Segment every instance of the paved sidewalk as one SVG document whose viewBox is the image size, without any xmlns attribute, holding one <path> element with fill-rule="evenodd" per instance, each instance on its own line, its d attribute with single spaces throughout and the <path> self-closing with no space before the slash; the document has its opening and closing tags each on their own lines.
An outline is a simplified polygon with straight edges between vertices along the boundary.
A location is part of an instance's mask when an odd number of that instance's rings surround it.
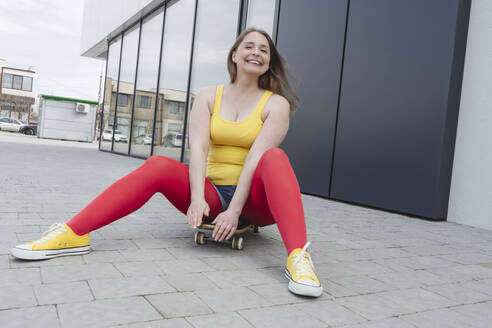
<svg viewBox="0 0 492 328">
<path fill-rule="evenodd" d="M 95 144 L 40 139 L 0 131 L 0 327 L 103 327 L 110 326 L 133 327 L 358 327 L 491 327 L 492 318 L 492 231 L 445 222 L 431 222 L 303 195 L 311 254 L 326 292 L 318 300 L 298 297 L 288 293 L 283 271 L 286 253 L 275 225 L 261 229 L 259 234 L 247 234 L 243 251 L 232 250 L 228 245 L 210 243 L 197 247 L 193 241 L 194 230 L 188 227 L 182 214 L 175 210 L 161 194 L 157 194 L 140 210 L 91 234 L 93 252 L 87 255 L 61 258 L 38 262 L 20 261 L 9 256 L 9 249 L 16 244 L 36 239 L 53 223 L 66 221 L 114 181 L 141 165 L 143 160 L 99 152 Z"/>
</svg>

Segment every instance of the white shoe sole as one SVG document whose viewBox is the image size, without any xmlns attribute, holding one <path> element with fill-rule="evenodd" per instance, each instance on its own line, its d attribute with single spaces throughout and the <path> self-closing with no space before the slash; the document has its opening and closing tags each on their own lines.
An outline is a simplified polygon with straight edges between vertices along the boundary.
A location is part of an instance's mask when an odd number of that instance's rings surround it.
<svg viewBox="0 0 492 328">
<path fill-rule="evenodd" d="M 300 283 L 293 281 L 287 269 L 285 269 L 285 275 L 288 280 L 289 280 L 288 287 L 289 291 L 290 291 L 295 294 L 305 296 L 318 297 L 322 295 L 323 290 L 322 286 L 313 286 Z"/>
<path fill-rule="evenodd" d="M 90 246 L 67 248 L 56 250 L 27 250 L 15 247 L 11 249 L 11 254 L 17 258 L 27 260 L 41 260 L 48 259 L 61 256 L 80 255 L 86 254 L 90 252 Z"/>
</svg>

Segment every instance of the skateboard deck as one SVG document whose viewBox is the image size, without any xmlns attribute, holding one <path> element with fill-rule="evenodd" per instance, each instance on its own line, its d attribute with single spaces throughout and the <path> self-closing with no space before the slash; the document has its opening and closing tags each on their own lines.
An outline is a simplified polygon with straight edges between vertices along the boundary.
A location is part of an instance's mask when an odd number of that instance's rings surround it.
<svg viewBox="0 0 492 328">
<path fill-rule="evenodd" d="M 259 233 L 259 226 L 251 224 L 240 220 L 238 226 L 232 238 L 231 245 L 233 249 L 240 250 L 243 248 L 244 242 L 244 237 L 240 235 L 249 230 L 253 230 L 255 233 Z M 213 240 L 212 235 L 208 236 L 204 231 L 196 231 L 194 239 L 196 244 L 201 245 L 205 244 L 205 240 L 209 239 Z M 212 230 L 215 228 L 215 224 L 209 223 L 203 223 L 197 228 L 203 230 Z M 225 243 L 229 241 L 224 240 Z"/>
</svg>

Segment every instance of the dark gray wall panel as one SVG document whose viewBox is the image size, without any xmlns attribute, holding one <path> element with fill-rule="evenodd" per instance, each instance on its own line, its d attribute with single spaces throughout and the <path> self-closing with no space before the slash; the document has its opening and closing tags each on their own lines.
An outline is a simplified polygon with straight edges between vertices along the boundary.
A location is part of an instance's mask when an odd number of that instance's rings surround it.
<svg viewBox="0 0 492 328">
<path fill-rule="evenodd" d="M 464 54 L 465 42 L 457 37 L 456 31 L 464 21 L 456 19 L 467 15 L 461 0 L 351 0 L 349 14 L 345 57 L 335 151 L 334 169 L 330 197 L 341 200 L 437 219 L 445 219 L 449 190 L 451 153 L 448 145 L 455 141 L 458 102 L 454 101 L 459 88 L 452 88 L 453 83 L 461 85 L 462 69 L 459 64 L 464 58 L 455 60 Z"/>
<path fill-rule="evenodd" d="M 337 0 L 311 0 L 307 1 L 289 0 L 282 0 L 280 6 L 277 45 L 281 54 L 294 71 L 299 83 L 298 92 L 301 102 L 301 107 L 297 114 L 292 118 L 289 132 L 282 146 L 288 155 L 298 178 L 302 192 L 320 195 L 328 196 L 336 115 L 346 19 L 347 1 Z"/>
</svg>

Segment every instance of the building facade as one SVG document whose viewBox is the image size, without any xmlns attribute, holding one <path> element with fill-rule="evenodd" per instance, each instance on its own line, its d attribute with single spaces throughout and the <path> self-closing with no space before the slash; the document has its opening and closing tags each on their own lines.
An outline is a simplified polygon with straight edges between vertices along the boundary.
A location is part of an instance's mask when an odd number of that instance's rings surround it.
<svg viewBox="0 0 492 328">
<path fill-rule="evenodd" d="M 27 122 L 31 121 L 32 106 L 35 101 L 32 90 L 35 73 L 34 71 L 14 68 L 4 66 L 5 61 L 0 58 L 0 117 L 4 117 L 21 120 Z"/>
<path fill-rule="evenodd" d="M 99 133 L 106 131 L 127 136 L 129 143 L 117 143 L 114 138 L 100 141 L 100 150 L 144 158 L 157 153 L 188 163 L 189 152 L 187 123 L 194 97 L 200 88 L 227 82 L 226 56 L 237 35 L 248 26 L 256 26 L 269 32 L 294 74 L 293 81 L 301 100 L 301 109 L 292 119 L 288 135 L 281 147 L 287 152 L 299 180 L 302 192 L 341 201 L 434 220 L 448 220 L 492 229 L 492 204 L 483 200 L 492 197 L 492 152 L 484 140 L 491 140 L 492 115 L 489 109 L 492 100 L 485 90 L 490 86 L 490 51 L 482 48 L 489 43 L 492 8 L 487 0 L 401 0 L 308 0 L 177 0 L 105 1 L 85 0 L 81 55 L 107 60 L 103 111 L 100 116 Z M 478 90 L 484 90 L 477 99 Z"/>
</svg>

